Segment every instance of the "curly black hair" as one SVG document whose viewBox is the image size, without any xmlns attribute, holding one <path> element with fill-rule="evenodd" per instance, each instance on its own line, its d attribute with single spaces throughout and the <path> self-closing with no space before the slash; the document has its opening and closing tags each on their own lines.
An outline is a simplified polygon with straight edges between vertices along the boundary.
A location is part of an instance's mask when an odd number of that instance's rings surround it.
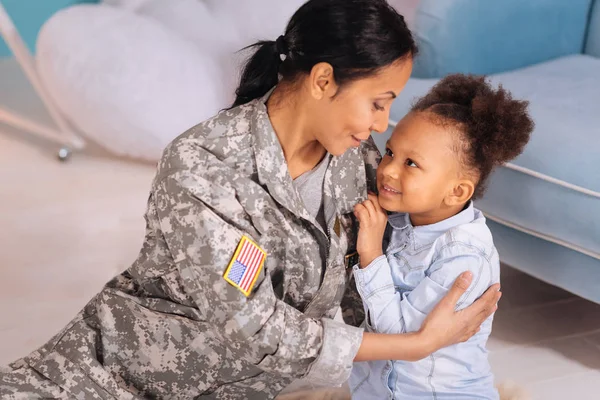
<svg viewBox="0 0 600 400">
<path fill-rule="evenodd" d="M 484 76 L 453 74 L 445 77 L 432 88 L 429 93 L 415 102 L 411 111 L 431 113 L 437 123 L 454 126 L 459 134 L 457 149 L 462 165 L 474 176 L 477 182 L 473 198 L 480 198 L 485 192 L 487 180 L 494 168 L 515 158 L 522 152 L 534 128 L 534 123 L 527 111 L 529 103 L 526 101 L 513 99 L 511 94 L 500 85 L 497 89 L 493 88 Z"/>
</svg>

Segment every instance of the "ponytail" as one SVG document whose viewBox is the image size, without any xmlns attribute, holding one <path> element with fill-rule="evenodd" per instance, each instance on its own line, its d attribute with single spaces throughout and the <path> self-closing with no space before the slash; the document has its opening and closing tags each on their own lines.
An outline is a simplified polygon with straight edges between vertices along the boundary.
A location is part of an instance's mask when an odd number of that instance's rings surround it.
<svg viewBox="0 0 600 400">
<path fill-rule="evenodd" d="M 278 83 L 279 67 L 281 60 L 276 41 L 260 41 L 244 49 L 257 48 L 254 54 L 250 57 L 245 66 L 242 73 L 239 85 L 235 92 L 236 98 L 232 106 L 235 107 L 249 102 L 263 96 Z"/>
</svg>

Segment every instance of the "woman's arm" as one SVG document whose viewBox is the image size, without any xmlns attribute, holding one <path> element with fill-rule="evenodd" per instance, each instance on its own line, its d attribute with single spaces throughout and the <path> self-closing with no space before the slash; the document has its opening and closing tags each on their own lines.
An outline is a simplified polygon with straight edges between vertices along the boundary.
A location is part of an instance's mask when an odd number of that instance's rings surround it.
<svg viewBox="0 0 600 400">
<path fill-rule="evenodd" d="M 414 361 L 419 360 L 444 347 L 468 340 L 479 330 L 481 324 L 496 311 L 498 302 L 501 296 L 500 285 L 496 284 L 490 287 L 485 294 L 470 306 L 459 311 L 455 311 L 457 304 L 469 287 L 473 277 L 470 272 L 465 272 L 458 277 L 446 295 L 427 316 L 418 332 L 399 334 L 364 333 L 362 342 L 354 361 L 389 360 L 399 360 Z"/>
<path fill-rule="evenodd" d="M 248 295 L 227 281 L 224 276 L 243 236 L 253 239 L 255 232 L 251 226 L 244 227 L 244 212 L 233 194 L 197 173 L 179 170 L 155 181 L 153 192 L 161 233 L 176 264 L 180 278 L 182 295 L 192 299 L 203 320 L 211 325 L 221 344 L 227 348 L 233 358 L 255 366 L 263 371 L 283 376 L 304 377 L 325 385 L 341 384 L 348 378 L 354 357 L 362 339 L 363 330 L 329 319 L 310 318 L 299 310 L 279 299 L 275 293 L 269 272 L 263 268 Z M 202 149 L 196 149 L 195 154 L 202 154 Z"/>
</svg>

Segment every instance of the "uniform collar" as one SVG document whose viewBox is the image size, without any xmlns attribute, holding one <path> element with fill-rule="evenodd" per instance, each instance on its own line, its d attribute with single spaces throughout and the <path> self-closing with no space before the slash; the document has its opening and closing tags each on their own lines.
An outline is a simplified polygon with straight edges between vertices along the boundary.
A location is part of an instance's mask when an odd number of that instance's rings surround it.
<svg viewBox="0 0 600 400">
<path fill-rule="evenodd" d="M 259 183 L 267 187 L 271 195 L 275 200 L 298 216 L 308 220 L 313 220 L 305 208 L 293 184 L 281 145 L 272 125 L 267 112 L 266 102 L 274 89 L 273 89 L 260 99 L 254 100 L 252 104 L 254 108 L 251 118 L 251 130 L 255 139 L 253 144 L 256 160 Z M 332 201 L 335 205 L 338 213 L 345 214 L 351 212 L 355 204 L 367 198 L 367 189 L 365 165 L 359 148 L 353 148 L 339 157 L 333 156 L 325 175 L 324 192 L 325 201 Z"/>
<path fill-rule="evenodd" d="M 329 196 L 336 202 L 338 211 L 342 214 L 346 214 L 352 212 L 355 205 L 367 199 L 367 183 L 365 165 L 362 153 L 360 148 L 352 148 L 340 156 L 333 157 L 325 181 L 325 197 Z"/>
</svg>

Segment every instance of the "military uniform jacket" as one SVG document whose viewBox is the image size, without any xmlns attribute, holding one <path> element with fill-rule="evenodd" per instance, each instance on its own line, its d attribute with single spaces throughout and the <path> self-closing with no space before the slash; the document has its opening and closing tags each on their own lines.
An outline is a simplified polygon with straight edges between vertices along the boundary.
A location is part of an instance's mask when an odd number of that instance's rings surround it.
<svg viewBox="0 0 600 400">
<path fill-rule="evenodd" d="M 289 174 L 283 152 L 270 122 L 263 98 L 218 114 L 175 139 L 165 150 L 149 195 L 145 240 L 138 258 L 129 269 L 109 282 L 65 329 L 42 348 L 12 365 L 13 375 L 2 375 L 0 395 L 29 390 L 49 396 L 59 394 L 68 398 L 136 399 L 143 398 L 188 399 L 271 399 L 294 379 L 303 377 L 323 384 L 336 385 L 346 381 L 362 338 L 362 329 L 332 320 L 346 292 L 345 320 L 356 325 L 361 321 L 346 319 L 363 308 L 353 290 L 346 291 L 350 274 L 344 259 L 355 246 L 356 224 L 352 213 L 354 205 L 366 199 L 367 186 L 374 182 L 379 154 L 371 141 L 331 159 L 324 181 L 323 200 L 326 207 L 332 203 L 336 211 L 323 229 L 305 209 Z M 248 296 L 224 279 L 224 274 L 243 235 L 249 238 L 267 253 L 264 266 Z"/>
</svg>

